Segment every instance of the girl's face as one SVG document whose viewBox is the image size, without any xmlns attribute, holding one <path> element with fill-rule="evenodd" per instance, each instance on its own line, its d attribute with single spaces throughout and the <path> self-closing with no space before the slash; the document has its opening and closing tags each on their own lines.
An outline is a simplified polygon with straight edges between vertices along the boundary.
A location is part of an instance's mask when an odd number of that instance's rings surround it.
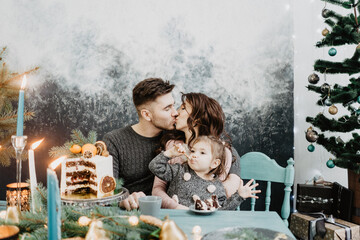
<svg viewBox="0 0 360 240">
<path fill-rule="evenodd" d="M 190 159 L 188 160 L 188 164 L 194 171 L 204 173 L 206 174 L 210 172 L 213 168 L 217 167 L 217 162 L 213 157 L 211 149 L 211 145 L 208 142 L 204 141 L 199 141 L 194 144 L 191 148 Z"/>
<path fill-rule="evenodd" d="M 178 113 L 178 115 L 176 119 L 176 129 L 182 131 L 184 131 L 188 129 L 187 121 L 192 111 L 192 107 L 186 100 L 185 103 L 181 105 L 177 111 Z"/>
</svg>

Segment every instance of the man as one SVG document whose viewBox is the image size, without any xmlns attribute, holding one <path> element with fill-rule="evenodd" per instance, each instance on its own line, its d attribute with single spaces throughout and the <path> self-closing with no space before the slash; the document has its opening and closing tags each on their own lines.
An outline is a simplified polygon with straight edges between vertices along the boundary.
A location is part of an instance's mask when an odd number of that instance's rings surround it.
<svg viewBox="0 0 360 240">
<path fill-rule="evenodd" d="M 106 134 L 103 139 L 107 146 L 110 154 L 113 158 L 114 172 L 114 177 L 124 179 L 124 187 L 128 189 L 131 194 L 128 198 L 121 202 L 119 206 L 129 210 L 138 208 L 138 198 L 147 195 L 151 195 L 152 185 L 153 187 L 154 176 L 148 168 L 149 162 L 156 156 L 155 150 L 159 148 L 159 141 L 163 130 L 173 130 L 178 113 L 174 105 L 174 100 L 171 92 L 175 86 L 159 78 L 149 78 L 138 83 L 133 90 L 133 101 L 139 117 L 139 122 L 133 125 L 118 129 Z"/>
</svg>

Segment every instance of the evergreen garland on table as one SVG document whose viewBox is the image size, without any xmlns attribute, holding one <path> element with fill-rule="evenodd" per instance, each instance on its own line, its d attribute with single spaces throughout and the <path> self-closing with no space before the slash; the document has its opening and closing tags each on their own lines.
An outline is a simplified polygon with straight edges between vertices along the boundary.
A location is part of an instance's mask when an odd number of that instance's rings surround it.
<svg viewBox="0 0 360 240">
<path fill-rule="evenodd" d="M 334 155 L 335 159 L 328 159 L 327 166 L 331 168 L 336 166 L 352 170 L 356 173 L 360 174 L 360 136 L 356 133 L 352 133 L 352 137 L 348 142 L 344 142 L 339 136 L 332 136 L 326 137 L 323 133 L 326 132 L 336 135 L 338 133 L 349 133 L 360 130 L 360 76 L 348 78 L 349 84 L 342 86 L 336 83 L 324 83 L 320 86 L 315 86 L 320 79 L 318 75 L 314 73 L 309 76 L 309 81 L 308 90 L 319 94 L 319 99 L 317 104 L 326 108 L 330 114 L 334 115 L 338 113 L 338 107 L 342 107 L 348 114 L 336 118 L 328 117 L 327 113 L 323 112 L 314 117 L 308 116 L 305 120 L 323 132 L 319 134 L 310 127 L 306 133 L 306 137 L 309 142 L 315 142 L 323 147 Z M 350 13 L 346 15 L 342 15 L 330 9 L 324 7 L 322 14 L 329 29 L 325 28 L 322 32 L 323 38 L 316 45 L 317 48 L 330 47 L 328 54 L 332 57 L 338 52 L 333 46 L 351 45 L 355 51 L 350 56 L 342 61 L 334 61 L 319 59 L 314 62 L 314 71 L 323 73 L 326 82 L 326 74 L 348 74 L 349 76 L 360 73 L 360 19 L 359 15 L 360 7 L 360 0 L 322 0 L 322 1 L 348 9 Z M 307 148 L 311 153 L 315 149 L 312 144 Z M 333 105 L 338 103 L 340 106 Z"/>
<path fill-rule="evenodd" d="M 31 73 L 36 71 L 39 68 L 37 67 L 21 74 L 16 73 L 9 71 L 3 57 L 7 48 L 3 47 L 0 51 L 0 130 L 0 165 L 5 166 L 10 166 L 10 159 L 15 158 L 15 152 L 12 146 L 11 141 L 11 136 L 15 134 L 16 132 L 17 114 L 17 110 L 13 108 L 13 103 L 18 99 L 21 82 L 23 76 Z M 24 111 L 24 121 L 28 121 L 34 116 L 34 112 Z M 27 159 L 27 153 L 25 150 L 23 153 L 22 159 Z"/>
<path fill-rule="evenodd" d="M 62 221 L 61 228 L 61 232 L 62 238 L 81 237 L 85 237 L 89 230 L 89 226 L 81 226 L 78 222 L 80 217 L 85 216 L 93 221 L 100 220 L 103 224 L 102 228 L 110 239 L 158 239 L 159 228 L 151 224 L 139 220 L 139 223 L 133 226 L 129 222 L 129 216 L 140 216 L 140 212 L 136 210 L 130 211 L 131 212 L 122 211 L 116 206 L 107 207 L 99 206 L 89 209 L 83 209 L 72 206 L 62 206 L 61 208 L 61 217 Z M 33 212 L 29 212 L 25 211 L 21 212 L 20 222 L 17 224 L 0 220 L 0 225 L 5 224 L 9 224 L 18 226 L 20 230 L 20 239 L 29 240 L 35 239 L 40 240 L 48 240 L 47 223 L 47 189 L 39 182 L 35 196 L 40 199 L 38 208 Z"/>
</svg>

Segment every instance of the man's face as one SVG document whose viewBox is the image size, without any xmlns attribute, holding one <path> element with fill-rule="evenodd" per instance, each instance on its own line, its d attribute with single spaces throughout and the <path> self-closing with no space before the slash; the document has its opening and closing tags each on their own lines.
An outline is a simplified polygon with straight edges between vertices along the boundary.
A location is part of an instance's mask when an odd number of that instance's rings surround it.
<svg viewBox="0 0 360 240">
<path fill-rule="evenodd" d="M 155 127 L 156 127 L 163 130 L 171 130 L 175 128 L 174 126 L 176 121 L 176 117 L 178 113 L 174 106 L 175 102 L 171 93 L 170 93 L 157 97 L 154 101 L 149 104 L 149 110 L 151 113 L 151 121 Z"/>
</svg>

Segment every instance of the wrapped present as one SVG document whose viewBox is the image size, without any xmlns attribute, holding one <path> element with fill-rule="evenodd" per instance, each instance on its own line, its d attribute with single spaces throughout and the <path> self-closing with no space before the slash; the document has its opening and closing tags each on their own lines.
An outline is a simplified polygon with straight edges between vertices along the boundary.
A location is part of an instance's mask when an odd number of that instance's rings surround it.
<svg viewBox="0 0 360 240">
<path fill-rule="evenodd" d="M 352 213 L 352 208 L 353 198 L 354 192 L 344 187 L 338 183 L 334 181 L 332 189 L 333 193 L 333 211 L 332 213 L 334 217 L 339 218 L 346 221 L 351 221 Z"/>
<path fill-rule="evenodd" d="M 296 207 L 297 211 L 305 213 L 314 212 L 322 212 L 326 214 L 332 214 L 333 204 L 333 192 L 331 186 L 318 185 L 302 184 L 297 184 L 297 192 Z"/>
<path fill-rule="evenodd" d="M 298 238 L 306 240 L 319 240 L 323 239 L 330 240 L 341 240 L 360 239 L 360 226 L 356 224 L 352 223 L 339 219 L 335 219 L 336 222 L 330 223 L 328 219 L 321 217 L 313 217 L 308 215 L 297 213 L 292 213 L 290 221 L 290 229 L 293 234 Z"/>
</svg>

